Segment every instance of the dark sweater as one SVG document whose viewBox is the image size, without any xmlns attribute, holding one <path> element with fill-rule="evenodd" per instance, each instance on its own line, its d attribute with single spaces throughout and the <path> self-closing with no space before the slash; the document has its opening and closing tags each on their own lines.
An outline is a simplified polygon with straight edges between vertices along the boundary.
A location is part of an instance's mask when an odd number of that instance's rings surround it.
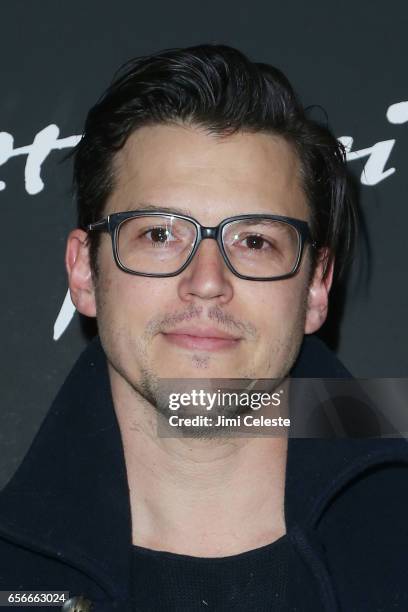
<svg viewBox="0 0 408 612">
<path fill-rule="evenodd" d="M 288 584 L 288 568 L 290 549 L 289 539 L 285 535 L 273 543 L 254 550 L 223 558 L 203 558 L 150 550 L 133 545 L 132 585 L 134 610 L 150 612 L 161 610 L 170 610 L 187 612 L 223 610 L 259 611 L 272 609 L 271 602 L 274 610 L 283 610 Z"/>
</svg>

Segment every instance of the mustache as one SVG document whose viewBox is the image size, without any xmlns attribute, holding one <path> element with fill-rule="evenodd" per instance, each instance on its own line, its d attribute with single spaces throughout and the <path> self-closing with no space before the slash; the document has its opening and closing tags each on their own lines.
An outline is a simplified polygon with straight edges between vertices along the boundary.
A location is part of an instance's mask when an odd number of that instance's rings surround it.
<svg viewBox="0 0 408 612">
<path fill-rule="evenodd" d="M 161 332 L 165 332 L 174 329 L 181 323 L 194 320 L 198 320 L 202 321 L 207 320 L 215 321 L 221 329 L 239 331 L 240 334 L 254 338 L 258 335 L 256 327 L 250 322 L 237 319 L 217 305 L 212 306 L 205 309 L 199 306 L 191 305 L 188 309 L 180 312 L 173 312 L 154 317 L 148 321 L 146 332 L 148 336 L 153 336 Z"/>
</svg>

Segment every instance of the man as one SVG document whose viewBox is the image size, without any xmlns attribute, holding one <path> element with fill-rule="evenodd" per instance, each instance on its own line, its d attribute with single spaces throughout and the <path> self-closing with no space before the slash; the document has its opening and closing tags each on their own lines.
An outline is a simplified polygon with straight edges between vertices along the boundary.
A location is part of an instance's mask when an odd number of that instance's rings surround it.
<svg viewBox="0 0 408 612">
<path fill-rule="evenodd" d="M 1 589 L 9 591 L 70 591 L 63 610 L 328 610 L 407 610 L 406 569 L 407 446 L 405 440 L 298 440 L 284 436 L 159 436 L 157 426 L 166 416 L 158 400 L 161 379 L 285 379 L 290 375 L 300 377 L 349 377 L 348 372 L 321 342 L 312 337 L 325 321 L 335 265 L 340 270 L 351 247 L 355 211 L 347 195 L 344 151 L 328 130 L 308 119 L 285 77 L 274 67 L 253 63 L 233 48 L 214 45 L 168 51 L 129 62 L 88 116 L 83 137 L 75 153 L 75 179 L 80 225 L 68 237 L 66 262 L 72 299 L 80 314 L 97 318 L 99 335 L 81 357 L 61 391 L 19 471 L 2 494 L 0 518 Z"/>
</svg>

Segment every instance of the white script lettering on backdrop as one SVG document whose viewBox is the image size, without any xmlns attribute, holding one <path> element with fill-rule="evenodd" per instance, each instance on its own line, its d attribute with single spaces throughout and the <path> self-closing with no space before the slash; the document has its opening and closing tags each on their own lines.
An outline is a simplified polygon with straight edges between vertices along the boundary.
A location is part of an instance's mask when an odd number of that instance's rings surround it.
<svg viewBox="0 0 408 612">
<path fill-rule="evenodd" d="M 26 157 L 24 173 L 25 190 L 30 195 L 36 195 L 44 189 L 44 183 L 41 177 L 42 165 L 53 150 L 58 150 L 74 147 L 79 141 L 82 136 L 74 135 L 59 139 L 60 131 L 57 125 L 50 124 L 37 133 L 34 138 L 32 144 L 14 148 L 14 137 L 6 131 L 0 132 L 0 167 L 13 157 L 22 156 Z M 339 138 L 345 147 L 347 154 L 347 161 L 352 161 L 363 158 L 368 158 L 361 172 L 360 180 L 363 185 L 374 186 L 383 181 L 396 172 L 394 167 L 386 168 L 389 159 L 395 143 L 395 139 L 380 141 L 366 148 L 355 151 L 352 150 L 354 139 L 350 136 L 343 136 Z M 58 340 L 67 328 L 75 313 L 75 308 L 72 302 L 68 291 L 54 324 L 53 333 L 53 339 Z M 386 117 L 389 123 L 398 125 L 408 122 L 408 101 L 403 101 L 389 106 L 386 113 Z M 6 190 L 6 183 L 0 179 L 0 191 Z"/>
</svg>

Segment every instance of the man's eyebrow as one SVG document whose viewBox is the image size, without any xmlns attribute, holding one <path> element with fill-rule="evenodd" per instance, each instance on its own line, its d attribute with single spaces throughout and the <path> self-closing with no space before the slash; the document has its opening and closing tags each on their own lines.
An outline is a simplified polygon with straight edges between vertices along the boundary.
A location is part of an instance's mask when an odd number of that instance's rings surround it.
<svg viewBox="0 0 408 612">
<path fill-rule="evenodd" d="M 131 210 L 136 210 L 134 211 L 142 210 L 154 212 L 163 212 L 171 214 L 179 214 L 192 217 L 192 213 L 189 209 L 172 206 L 171 207 L 159 204 L 145 202 L 141 202 L 128 209 Z"/>
</svg>

